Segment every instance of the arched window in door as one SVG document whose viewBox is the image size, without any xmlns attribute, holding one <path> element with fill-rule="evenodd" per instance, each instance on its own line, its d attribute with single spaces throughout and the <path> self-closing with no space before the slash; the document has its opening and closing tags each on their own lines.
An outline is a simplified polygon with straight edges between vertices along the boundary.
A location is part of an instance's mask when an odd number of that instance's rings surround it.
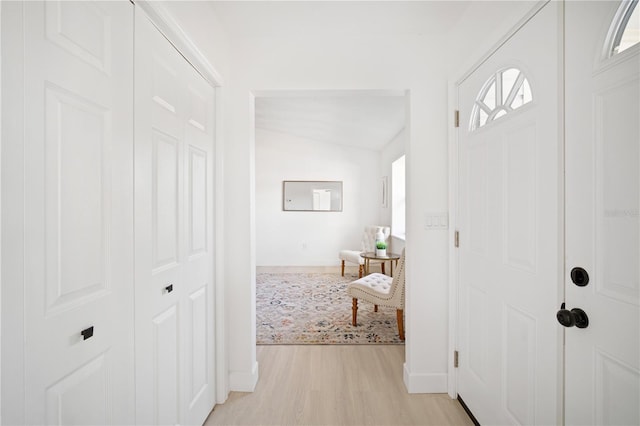
<svg viewBox="0 0 640 426">
<path fill-rule="evenodd" d="M 640 7 L 638 7 L 638 0 L 627 0 L 622 2 L 614 18 L 608 34 L 607 43 L 605 47 L 605 58 L 613 56 L 626 50 L 640 42 Z"/>
<path fill-rule="evenodd" d="M 475 102 L 471 116 L 470 130 L 473 131 L 495 120 L 532 101 L 532 93 L 530 85 L 527 79 L 522 71 L 516 68 L 508 68 L 497 72 L 490 77 L 481 89 Z"/>
</svg>

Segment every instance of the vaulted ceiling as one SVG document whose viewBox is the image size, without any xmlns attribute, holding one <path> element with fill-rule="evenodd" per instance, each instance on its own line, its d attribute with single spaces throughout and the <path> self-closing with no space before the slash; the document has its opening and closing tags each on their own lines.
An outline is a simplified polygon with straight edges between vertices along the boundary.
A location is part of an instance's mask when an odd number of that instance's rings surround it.
<svg viewBox="0 0 640 426">
<path fill-rule="evenodd" d="M 365 149 L 380 150 L 402 131 L 405 125 L 405 97 L 401 94 L 350 91 L 330 92 L 321 91 L 316 93 L 310 92 L 289 93 L 256 98 L 255 109 L 255 128 L 291 135 L 318 142 L 353 146 Z"/>
</svg>

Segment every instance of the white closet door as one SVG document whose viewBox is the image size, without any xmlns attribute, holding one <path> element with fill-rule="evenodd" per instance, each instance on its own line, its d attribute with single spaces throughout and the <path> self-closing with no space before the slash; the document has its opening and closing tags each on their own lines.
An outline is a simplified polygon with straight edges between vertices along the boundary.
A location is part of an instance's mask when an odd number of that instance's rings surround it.
<svg viewBox="0 0 640 426">
<path fill-rule="evenodd" d="M 184 266 L 184 315 L 183 327 L 185 364 L 183 402 L 186 412 L 184 424 L 202 424 L 213 407 L 215 387 L 214 343 L 213 222 L 213 186 L 214 94 L 213 89 L 186 61 L 182 61 L 185 80 L 183 98 L 186 102 L 185 111 L 184 179 L 185 183 L 184 208 L 185 255 Z"/>
<path fill-rule="evenodd" d="M 135 173 L 136 185 L 135 208 L 136 270 L 136 366 L 137 422 L 145 424 L 202 424 L 213 407 L 214 395 L 213 300 L 212 203 L 213 91 L 138 9 L 136 15 L 136 76 L 135 102 L 136 110 Z"/>
<path fill-rule="evenodd" d="M 128 2 L 49 2 L 23 2 L 24 48 L 24 187 L 12 189 L 24 192 L 24 209 L 23 226 L 23 241 L 14 241 L 17 247 L 24 245 L 24 282 L 11 282 L 9 286 L 24 286 L 24 406 L 2 405 L 4 418 L 22 418 L 27 424 L 96 424 L 129 423 L 133 421 L 133 268 L 133 136 L 131 93 L 133 89 L 133 6 Z M 22 175 L 6 176 L 2 178 L 20 182 Z M 3 209 L 18 209 L 22 206 L 3 205 Z"/>
</svg>

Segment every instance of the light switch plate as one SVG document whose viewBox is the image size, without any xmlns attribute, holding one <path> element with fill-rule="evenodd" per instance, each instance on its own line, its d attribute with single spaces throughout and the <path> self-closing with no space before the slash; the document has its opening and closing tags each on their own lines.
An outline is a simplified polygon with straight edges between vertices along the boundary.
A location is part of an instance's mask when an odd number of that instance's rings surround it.
<svg viewBox="0 0 640 426">
<path fill-rule="evenodd" d="M 424 215 L 424 226 L 425 230 L 444 230 L 448 229 L 448 212 L 426 212 Z"/>
</svg>

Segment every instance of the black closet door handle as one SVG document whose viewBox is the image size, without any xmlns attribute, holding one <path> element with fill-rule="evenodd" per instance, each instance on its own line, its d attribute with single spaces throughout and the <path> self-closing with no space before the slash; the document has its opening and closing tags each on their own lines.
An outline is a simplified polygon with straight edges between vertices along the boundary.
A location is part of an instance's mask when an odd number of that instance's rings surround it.
<svg viewBox="0 0 640 426">
<path fill-rule="evenodd" d="M 90 327 L 85 329 L 81 331 L 81 335 L 83 336 L 83 340 L 86 340 L 92 337 L 94 333 L 94 327 L 92 326 Z"/>
<path fill-rule="evenodd" d="M 173 290 L 173 284 L 170 284 L 165 287 L 165 291 L 168 293 L 171 293 Z"/>
</svg>

